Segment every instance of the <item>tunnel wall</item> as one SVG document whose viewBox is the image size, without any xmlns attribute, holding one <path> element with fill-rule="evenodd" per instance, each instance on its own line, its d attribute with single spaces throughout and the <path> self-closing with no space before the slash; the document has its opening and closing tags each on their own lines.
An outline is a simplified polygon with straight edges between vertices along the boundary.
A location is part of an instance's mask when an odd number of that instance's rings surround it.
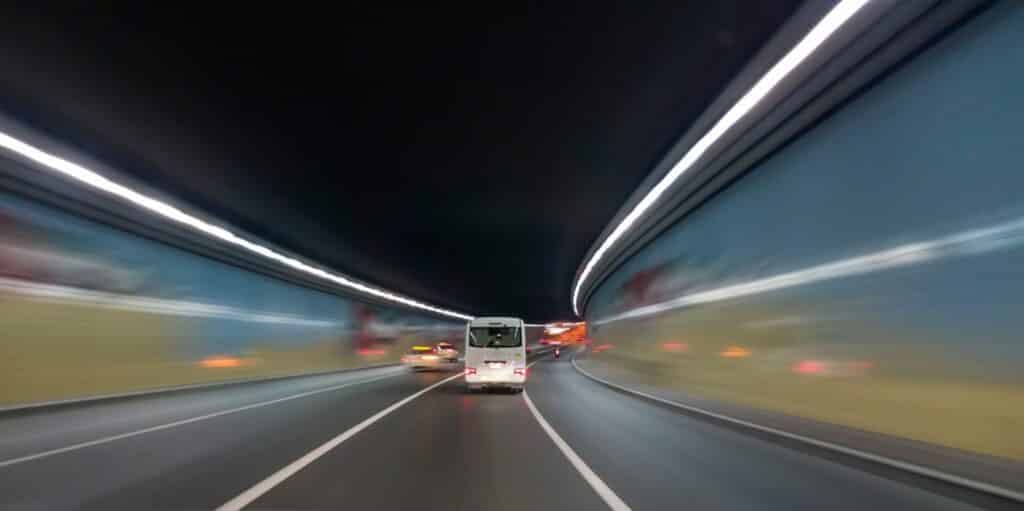
<svg viewBox="0 0 1024 511">
<path fill-rule="evenodd" d="M 368 304 L 291 284 L 89 221 L 17 196 L 0 192 L 0 379 L 0 407 L 214 381 L 296 374 L 394 362 L 412 343 L 446 339 L 461 340 L 462 325 L 397 309 Z"/>
<path fill-rule="evenodd" d="M 584 364 L 614 369 L 636 381 L 688 394 L 981 453 L 1024 460 L 1024 193 L 1024 3 L 1004 2 L 984 12 L 876 84 L 778 152 L 667 231 L 624 264 L 597 289 L 586 311 L 596 349 Z"/>
</svg>

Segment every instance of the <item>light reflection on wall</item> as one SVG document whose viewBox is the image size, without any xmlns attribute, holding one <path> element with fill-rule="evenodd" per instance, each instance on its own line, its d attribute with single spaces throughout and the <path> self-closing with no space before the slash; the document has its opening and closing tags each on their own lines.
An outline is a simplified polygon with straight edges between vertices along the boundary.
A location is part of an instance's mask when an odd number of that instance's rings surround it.
<svg viewBox="0 0 1024 511">
<path fill-rule="evenodd" d="M 234 378 L 280 375 L 393 362 L 414 342 L 458 339 L 461 324 L 345 299 L 256 274 L 120 231 L 8 194 L 0 193 L 0 324 L 4 325 L 0 346 L 0 406 Z"/>
<path fill-rule="evenodd" d="M 1024 40 L 1024 6 L 1010 2 L 994 7 L 872 88 L 714 198 L 628 261 L 597 290 L 586 314 L 596 344 L 616 346 L 594 355 L 589 363 L 612 364 L 649 383 L 703 396 L 1004 457 L 1024 459 L 1024 344 L 1021 340 L 1024 269 L 1024 174 L 1020 171 L 1020 126 L 1024 119 L 1024 67 L 1014 65 Z M 687 350 L 668 348 L 685 342 Z"/>
</svg>

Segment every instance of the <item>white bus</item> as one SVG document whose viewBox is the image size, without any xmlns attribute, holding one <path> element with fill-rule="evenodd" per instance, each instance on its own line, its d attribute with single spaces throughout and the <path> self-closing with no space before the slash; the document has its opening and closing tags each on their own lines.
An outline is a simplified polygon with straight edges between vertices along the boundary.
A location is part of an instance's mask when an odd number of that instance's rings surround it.
<svg viewBox="0 0 1024 511">
<path fill-rule="evenodd" d="M 507 388 L 520 393 L 525 385 L 527 368 L 525 323 L 521 319 L 508 317 L 481 317 L 468 322 L 466 329 L 465 370 L 465 383 L 469 391 L 498 387 Z"/>
</svg>

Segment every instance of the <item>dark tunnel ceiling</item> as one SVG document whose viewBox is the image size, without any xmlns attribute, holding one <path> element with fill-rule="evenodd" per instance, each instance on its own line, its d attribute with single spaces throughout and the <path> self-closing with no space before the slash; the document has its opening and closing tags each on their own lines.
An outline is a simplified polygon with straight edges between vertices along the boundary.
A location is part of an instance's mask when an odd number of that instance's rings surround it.
<svg viewBox="0 0 1024 511">
<path fill-rule="evenodd" d="M 509 9 L 391 10 L 354 2 L 333 12 L 230 10 L 159 10 L 144 3 L 119 7 L 89 3 L 57 12 L 8 12 L 0 38 L 3 72 L 0 76 L 1 110 L 239 228 L 342 272 L 422 300 L 469 313 L 504 312 L 539 321 L 571 318 L 568 299 L 573 273 L 597 235 L 665 151 L 798 5 L 795 1 L 700 1 L 693 2 L 581 4 Z"/>
</svg>

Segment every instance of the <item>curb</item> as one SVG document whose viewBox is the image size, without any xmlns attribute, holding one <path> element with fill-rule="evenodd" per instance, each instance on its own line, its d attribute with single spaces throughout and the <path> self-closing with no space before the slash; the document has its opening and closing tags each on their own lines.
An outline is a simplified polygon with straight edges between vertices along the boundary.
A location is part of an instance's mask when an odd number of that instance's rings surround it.
<svg viewBox="0 0 1024 511">
<path fill-rule="evenodd" d="M 1024 493 L 948 473 L 938 470 L 872 453 L 757 424 L 711 411 L 656 396 L 617 384 L 591 374 L 579 366 L 574 355 L 571 362 L 575 370 L 589 379 L 618 391 L 651 401 L 677 408 L 734 425 L 809 445 L 900 470 L 1018 502 L 1024 503 Z"/>
<path fill-rule="evenodd" d="M 238 385 L 317 376 L 397 366 L 401 363 L 387 363 L 360 367 L 327 370 L 305 373 L 274 376 L 235 379 L 203 383 L 168 386 L 121 393 L 103 394 L 79 398 L 46 401 L 0 407 L 0 414 L 24 412 L 53 407 L 69 406 L 96 402 L 109 401 L 160 394 L 198 390 Z"/>
</svg>

